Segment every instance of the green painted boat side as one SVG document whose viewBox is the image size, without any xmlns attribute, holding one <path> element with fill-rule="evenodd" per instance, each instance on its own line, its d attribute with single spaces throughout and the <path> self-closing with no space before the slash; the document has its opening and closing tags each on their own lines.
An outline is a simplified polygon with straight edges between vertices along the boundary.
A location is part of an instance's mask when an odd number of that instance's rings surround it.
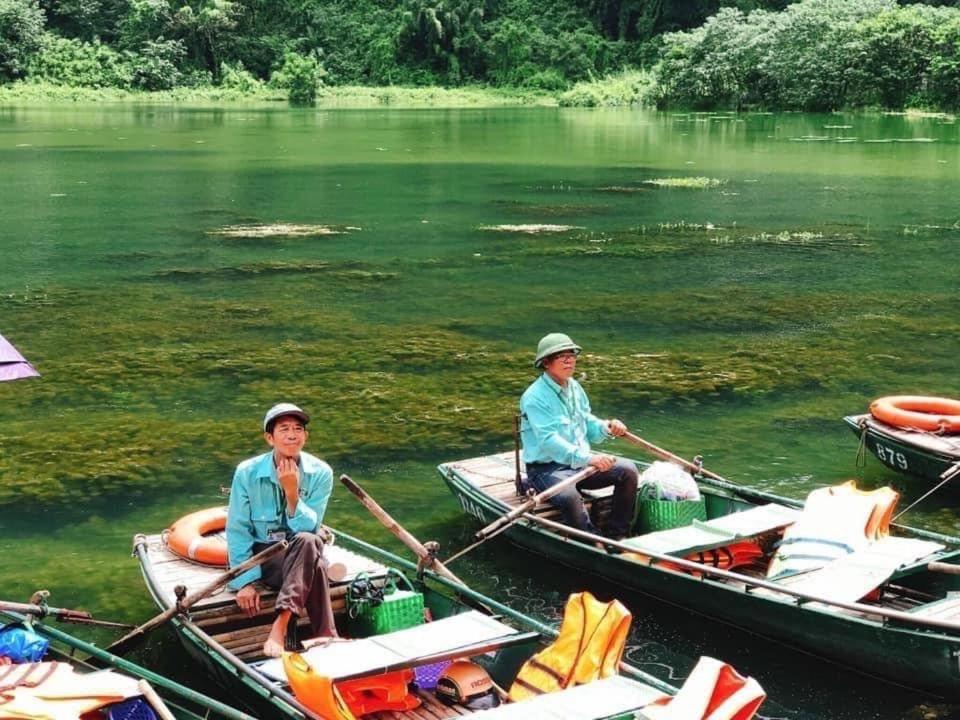
<svg viewBox="0 0 960 720">
<path fill-rule="evenodd" d="M 394 568 L 404 571 L 413 581 L 416 589 L 424 594 L 424 601 L 434 618 L 441 618 L 468 608 L 485 609 L 510 620 L 519 629 L 537 632 L 547 639 L 556 637 L 557 630 L 480 593 L 426 570 L 418 577 L 417 565 L 390 552 L 345 533 L 335 530 L 338 545 L 343 545 Z M 175 617 L 172 622 L 188 654 L 199 663 L 221 684 L 232 689 L 237 702 L 247 707 L 259 717 L 275 719 L 288 718 L 303 720 L 304 715 L 272 693 L 270 683 L 260 683 L 240 671 L 217 652 L 186 623 Z M 494 681 L 502 686 L 509 685 L 523 661 L 537 648 L 528 643 L 500 651 L 494 666 L 488 668 Z M 678 689 L 634 667 L 622 664 L 620 673 L 669 695 L 675 694 Z M 141 571 L 148 589 L 159 608 L 167 609 L 156 589 L 157 585 L 145 560 L 142 549 L 138 549 Z"/>
<path fill-rule="evenodd" d="M 949 452 L 948 443 L 942 443 L 944 448 L 940 451 L 922 447 L 915 438 L 923 437 L 915 433 L 910 433 L 876 421 L 869 414 L 843 417 L 844 421 L 857 436 L 861 438 L 867 449 L 881 462 L 888 467 L 902 474 L 934 481 L 938 480 L 942 474 L 960 460 L 960 440 L 956 452 Z"/>
<path fill-rule="evenodd" d="M 584 573 L 736 627 L 889 682 L 954 698 L 960 697 L 960 624 L 956 631 L 920 630 L 894 622 L 839 613 L 817 603 L 800 602 L 793 598 L 773 597 L 704 576 L 700 578 L 635 562 L 523 520 L 504 531 L 511 541 L 529 550 Z M 754 505 L 759 500 L 797 507 L 803 503 L 731 484 L 706 479 L 700 484 L 708 506 L 708 517 L 715 517 Z M 444 464 L 438 470 L 465 512 L 486 525 L 507 512 L 509 506 L 482 491 L 460 475 L 455 466 Z M 898 581 L 916 591 L 929 592 L 941 596 L 949 590 L 960 590 L 960 577 L 925 572 Z M 915 535 L 941 541 L 955 548 L 960 546 L 960 539 L 917 530 Z M 943 555 L 945 560 L 957 556 L 955 552 Z"/>
<path fill-rule="evenodd" d="M 201 720 L 219 718 L 226 720 L 257 720 L 251 716 L 128 660 L 112 654 L 92 644 L 75 637 L 59 629 L 34 620 L 32 628 L 51 641 L 51 656 L 56 660 L 69 663 L 81 671 L 95 671 L 107 667 L 135 678 L 148 681 L 163 699 L 177 720 Z M 0 619 L 7 618 L 12 621 L 23 622 L 26 618 L 16 613 L 0 611 Z"/>
</svg>

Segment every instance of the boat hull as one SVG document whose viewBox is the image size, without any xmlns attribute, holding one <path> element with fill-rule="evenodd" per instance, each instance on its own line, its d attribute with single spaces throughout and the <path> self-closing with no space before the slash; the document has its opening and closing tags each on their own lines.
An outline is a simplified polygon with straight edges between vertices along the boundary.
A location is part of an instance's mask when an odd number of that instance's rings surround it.
<svg viewBox="0 0 960 720">
<path fill-rule="evenodd" d="M 960 635 L 903 628 L 875 619 L 830 612 L 814 603 L 801 603 L 789 597 L 774 597 L 718 581 L 652 567 L 604 551 L 536 525 L 518 522 L 505 531 L 508 538 L 519 546 L 583 573 L 584 577 L 595 577 L 730 625 L 876 677 L 905 686 L 931 692 L 946 697 L 960 697 Z M 439 467 L 444 480 L 464 510 L 485 525 L 506 513 L 507 506 L 462 478 L 454 466 Z M 710 497 L 707 502 L 728 502 L 727 513 L 750 505 L 731 497 L 724 499 L 722 495 Z"/>
<path fill-rule="evenodd" d="M 844 417 L 844 421 L 858 437 L 862 437 L 865 447 L 884 465 L 902 474 L 934 481 L 939 480 L 941 475 L 960 461 L 960 441 L 926 432 L 903 430 L 879 421 L 868 414 Z"/>
</svg>

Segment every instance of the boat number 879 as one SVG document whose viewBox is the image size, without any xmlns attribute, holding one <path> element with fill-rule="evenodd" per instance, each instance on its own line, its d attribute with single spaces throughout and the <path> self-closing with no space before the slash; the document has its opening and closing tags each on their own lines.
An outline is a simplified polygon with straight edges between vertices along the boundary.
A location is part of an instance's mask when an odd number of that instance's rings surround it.
<svg viewBox="0 0 960 720">
<path fill-rule="evenodd" d="M 876 455 L 881 461 L 896 469 L 907 470 L 908 466 L 907 460 L 904 454 L 877 442 L 876 449 Z"/>
</svg>

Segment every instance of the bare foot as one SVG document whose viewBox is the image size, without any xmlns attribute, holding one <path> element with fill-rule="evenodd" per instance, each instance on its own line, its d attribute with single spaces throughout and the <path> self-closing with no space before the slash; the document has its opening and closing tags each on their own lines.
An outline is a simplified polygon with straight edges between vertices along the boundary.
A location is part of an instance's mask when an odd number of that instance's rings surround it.
<svg viewBox="0 0 960 720">
<path fill-rule="evenodd" d="M 263 654 L 267 657 L 275 658 L 281 656 L 284 650 L 284 645 L 282 635 L 279 640 L 274 638 L 274 633 L 272 630 L 264 644 L 263 649 Z"/>
<path fill-rule="evenodd" d="M 263 646 L 263 652 L 266 657 L 280 657 L 285 649 L 285 639 L 287 627 L 292 612 L 288 610 L 281 610 L 271 627 L 270 633 Z"/>
</svg>

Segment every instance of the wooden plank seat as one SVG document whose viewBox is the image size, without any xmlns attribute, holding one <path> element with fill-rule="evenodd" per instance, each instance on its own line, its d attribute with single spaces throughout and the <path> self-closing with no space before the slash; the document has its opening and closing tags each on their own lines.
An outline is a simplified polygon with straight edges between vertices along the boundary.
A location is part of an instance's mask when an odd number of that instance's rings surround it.
<svg viewBox="0 0 960 720">
<path fill-rule="evenodd" d="M 496 708 L 475 713 L 472 717 L 481 720 L 528 720 L 533 717 L 548 720 L 576 720 L 588 717 L 606 717 L 619 715 L 642 708 L 664 695 L 651 687 L 621 676 L 613 676 L 589 683 L 542 695 L 521 702 L 502 705 Z"/>
<path fill-rule="evenodd" d="M 800 516 L 800 511 L 775 503 L 770 503 L 707 521 L 694 520 L 690 525 L 671 529 L 653 532 L 627 539 L 623 543 L 640 552 L 648 551 L 682 557 L 692 553 L 724 547 L 738 541 L 781 529 L 793 523 Z"/>
<path fill-rule="evenodd" d="M 868 546 L 834 560 L 822 568 L 786 577 L 775 581 L 798 591 L 836 602 L 856 602 L 889 580 L 899 567 L 936 552 L 945 546 L 939 543 L 911 538 L 888 536 L 872 543 Z"/>
<path fill-rule="evenodd" d="M 928 603 L 910 609 L 909 612 L 920 617 L 925 617 L 939 620 L 956 622 L 960 620 L 960 596 L 949 596 L 934 602 Z"/>
<path fill-rule="evenodd" d="M 316 672 L 339 681 L 379 674 L 456 658 L 469 657 L 534 640 L 540 636 L 534 632 L 523 633 L 483 613 L 472 610 L 428 623 L 381 635 L 361 639 L 332 642 L 307 649 L 303 654 Z M 286 678 L 281 659 L 270 659 L 254 665 L 266 676 L 284 683 Z"/>
</svg>

